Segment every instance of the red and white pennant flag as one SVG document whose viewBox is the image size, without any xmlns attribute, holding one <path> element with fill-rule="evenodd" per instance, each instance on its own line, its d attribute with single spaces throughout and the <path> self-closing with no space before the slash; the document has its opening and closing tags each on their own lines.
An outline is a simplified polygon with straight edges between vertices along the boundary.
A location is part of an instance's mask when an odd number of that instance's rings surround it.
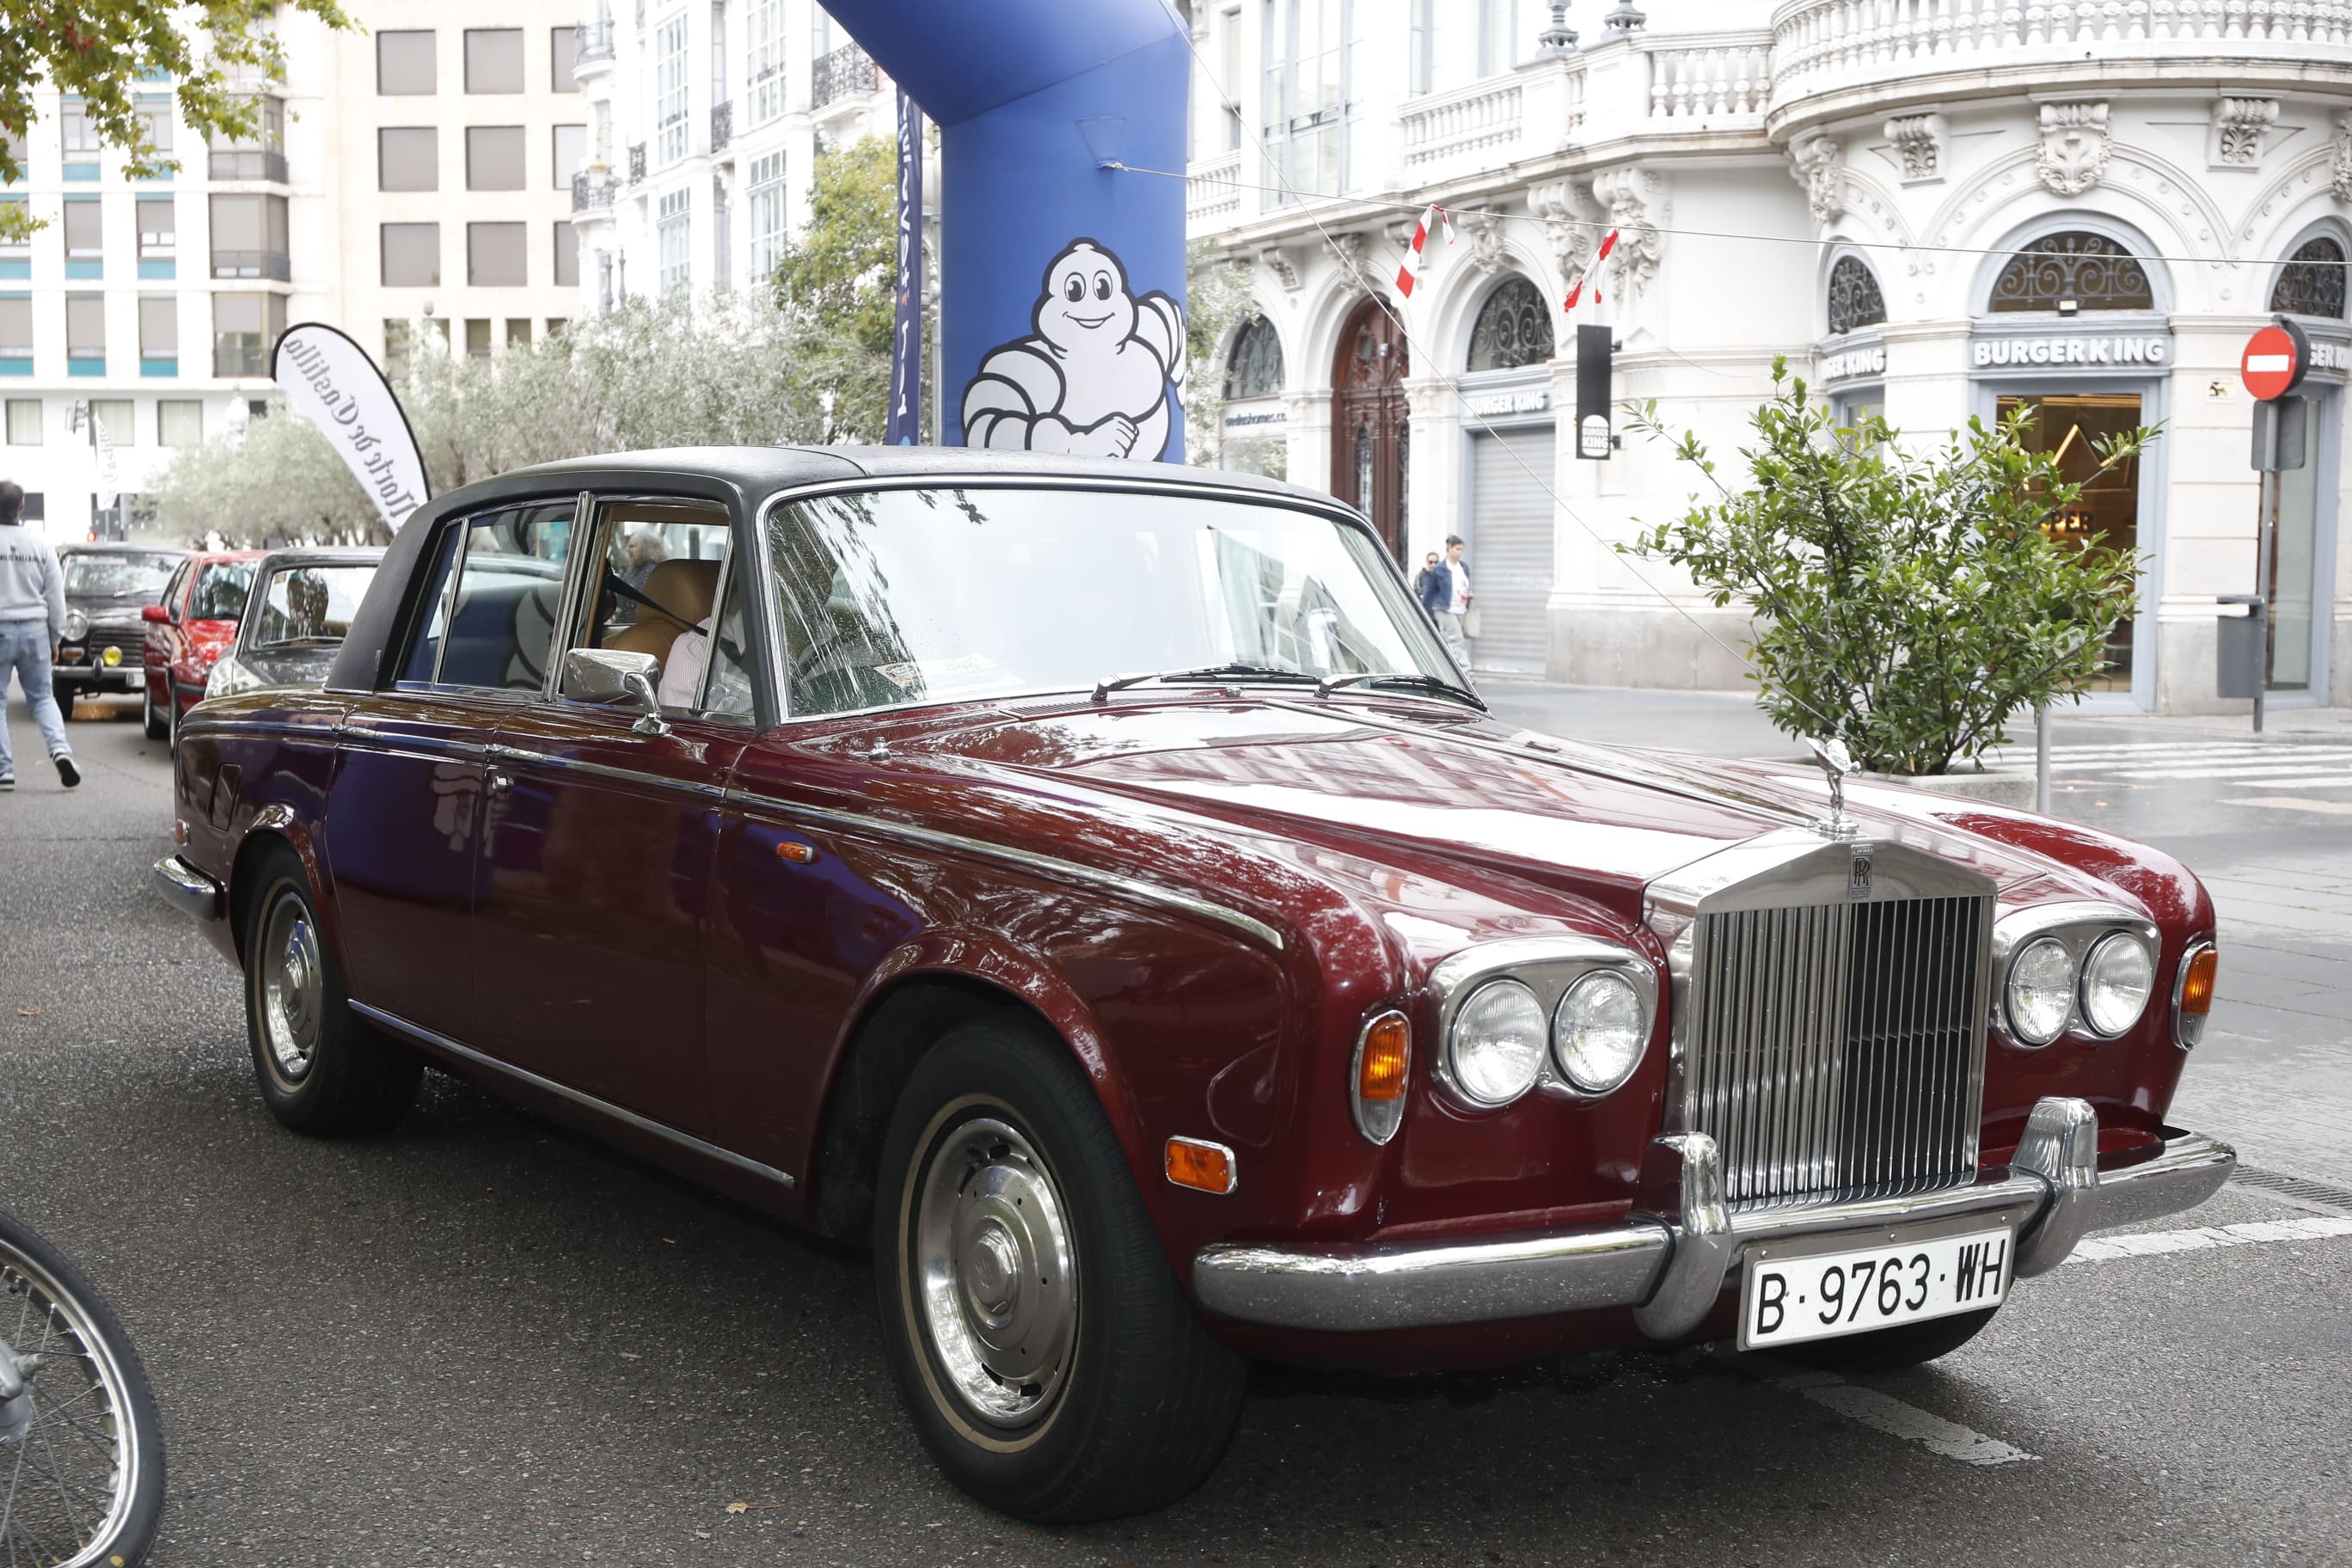
<svg viewBox="0 0 2352 1568">
<path fill-rule="evenodd" d="M 1600 244 L 1593 260 L 1570 290 L 1564 301 L 1563 310 L 1573 310 L 1578 304 L 1586 281 L 1591 279 L 1594 282 L 1592 300 L 1595 304 L 1601 303 L 1601 294 L 1597 277 L 1600 267 L 1609 258 L 1619 237 L 1619 230 L 1612 229 Z"/>
<path fill-rule="evenodd" d="M 1407 255 L 1400 267 L 1395 284 L 1401 295 L 1409 299 L 1414 289 L 1425 243 L 1433 219 L 1442 225 L 1448 245 L 1454 244 L 1455 237 L 1449 218 L 1441 205 L 1432 203 L 1418 219 Z"/>
</svg>

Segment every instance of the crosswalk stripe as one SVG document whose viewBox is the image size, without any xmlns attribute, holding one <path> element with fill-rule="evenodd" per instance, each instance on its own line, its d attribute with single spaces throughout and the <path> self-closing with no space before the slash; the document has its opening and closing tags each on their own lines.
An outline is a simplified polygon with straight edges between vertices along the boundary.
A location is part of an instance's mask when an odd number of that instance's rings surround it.
<svg viewBox="0 0 2352 1568">
<path fill-rule="evenodd" d="M 2205 778 L 2241 780 L 2258 778 L 2339 777 L 2352 784 L 2352 764 L 2337 763 L 2301 766 L 2262 762 L 2240 763 L 2215 763 L 2200 766 L 2165 767 L 2102 768 L 2095 764 L 2053 764 L 2053 772 L 2067 773 L 2092 772 L 2124 779 Z"/>
</svg>

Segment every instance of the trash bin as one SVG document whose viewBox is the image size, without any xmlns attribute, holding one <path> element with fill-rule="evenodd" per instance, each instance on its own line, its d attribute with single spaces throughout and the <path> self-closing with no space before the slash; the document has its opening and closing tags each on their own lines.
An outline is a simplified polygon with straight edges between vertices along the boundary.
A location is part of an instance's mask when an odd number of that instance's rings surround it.
<svg viewBox="0 0 2352 1568">
<path fill-rule="evenodd" d="M 2254 698 L 2262 694 L 2264 671 L 2267 619 L 2263 600 L 2255 595 L 2218 596 L 2219 605 L 2245 606 L 2244 615 L 2223 615 L 2217 624 L 2217 695 L 2221 698 Z"/>
</svg>

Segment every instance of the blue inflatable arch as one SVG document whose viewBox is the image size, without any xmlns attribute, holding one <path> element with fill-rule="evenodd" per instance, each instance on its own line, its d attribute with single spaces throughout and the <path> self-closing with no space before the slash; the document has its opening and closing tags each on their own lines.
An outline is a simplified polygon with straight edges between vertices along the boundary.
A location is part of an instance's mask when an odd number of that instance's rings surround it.
<svg viewBox="0 0 2352 1568">
<path fill-rule="evenodd" d="M 1106 161 L 1165 171 L 1184 168 L 1191 47 L 1183 24 L 1165 0 L 827 0 L 831 13 L 940 128 L 943 439 L 983 447 L 1183 460 L 1184 183 L 1104 169 Z"/>
</svg>

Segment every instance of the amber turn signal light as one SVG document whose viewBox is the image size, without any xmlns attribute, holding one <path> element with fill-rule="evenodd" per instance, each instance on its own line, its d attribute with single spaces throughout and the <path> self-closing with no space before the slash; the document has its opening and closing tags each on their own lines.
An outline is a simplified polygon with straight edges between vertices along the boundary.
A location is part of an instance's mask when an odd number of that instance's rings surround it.
<svg viewBox="0 0 2352 1568">
<path fill-rule="evenodd" d="M 1169 1138 L 1164 1148 L 1164 1171 L 1172 1184 L 1223 1195 L 1233 1192 L 1238 1181 L 1235 1153 L 1225 1145 L 1187 1137 Z"/>
<path fill-rule="evenodd" d="M 2199 1044 L 2213 1002 L 2218 965 L 2218 951 L 2210 943 L 2200 943 L 2183 958 L 2178 984 L 2175 1007 L 2176 1042 L 2184 1051 Z"/>
<path fill-rule="evenodd" d="M 1401 1125 L 1410 1064 L 1411 1026 L 1404 1014 L 1391 1010 L 1377 1015 L 1363 1026 L 1357 1046 L 1350 1085 L 1351 1112 L 1359 1131 L 1374 1144 L 1386 1144 Z"/>
<path fill-rule="evenodd" d="M 776 853 L 779 858 L 793 864 L 805 865 L 814 863 L 819 855 L 814 847 L 791 840 L 779 841 L 776 847 Z"/>
</svg>

